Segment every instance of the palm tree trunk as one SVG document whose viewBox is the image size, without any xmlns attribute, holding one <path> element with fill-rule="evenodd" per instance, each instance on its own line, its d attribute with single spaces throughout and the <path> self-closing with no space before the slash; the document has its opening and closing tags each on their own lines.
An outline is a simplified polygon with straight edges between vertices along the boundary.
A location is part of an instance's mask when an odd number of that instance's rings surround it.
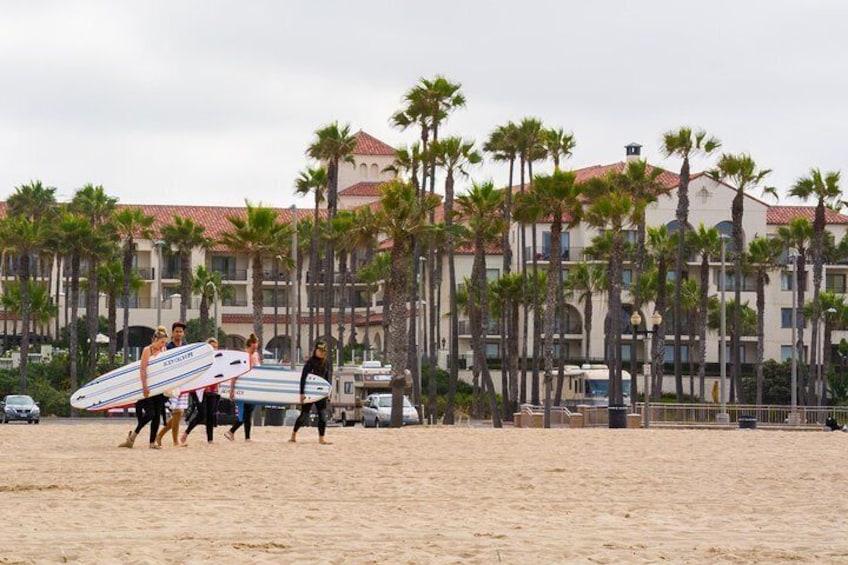
<svg viewBox="0 0 848 565">
<path fill-rule="evenodd" d="M 129 237 L 125 243 L 123 256 L 122 269 L 123 274 L 122 287 L 123 309 L 123 317 L 122 326 L 123 330 L 122 349 L 122 358 L 124 363 L 128 363 L 129 343 L 129 308 L 130 282 L 132 270 L 132 256 L 134 244 L 132 237 Z"/>
<path fill-rule="evenodd" d="M 78 370 L 79 352 L 78 319 L 79 293 L 80 263 L 80 258 L 78 253 L 74 252 L 71 256 L 70 306 L 69 350 L 70 364 L 69 370 L 70 376 L 70 389 L 75 390 L 79 389 Z M 78 416 L 78 409 L 71 407 L 71 416 Z"/>
<path fill-rule="evenodd" d="M 26 252 L 21 254 L 20 259 L 21 317 L 22 320 L 20 373 L 22 394 L 26 394 L 27 388 L 27 370 L 29 347 L 30 328 L 29 325 L 31 308 L 30 301 L 29 283 L 30 275 L 30 255 Z"/>
<path fill-rule="evenodd" d="M 258 339 L 260 356 L 265 344 L 263 339 L 264 305 L 264 297 L 262 291 L 263 274 L 262 267 L 262 257 L 258 254 L 254 254 L 251 259 L 252 279 L 252 310 L 253 332 Z"/>
<path fill-rule="evenodd" d="M 544 377 L 545 391 L 543 424 L 546 429 L 551 427 L 551 403 L 553 372 L 553 343 L 554 327 L 556 320 L 557 287 L 559 286 L 559 272 L 561 268 L 561 244 L 560 239 L 561 223 L 555 218 L 551 226 L 551 243 L 545 304 L 543 325 L 544 323 Z"/>
<path fill-rule="evenodd" d="M 823 235 L 825 227 L 825 218 L 824 201 L 819 199 L 815 212 L 814 222 L 813 267 L 813 285 L 811 343 L 810 350 L 810 367 L 815 369 L 818 365 L 819 324 L 820 312 L 820 291 L 823 274 Z M 826 376 L 822 370 L 820 380 L 817 372 L 815 382 L 815 388 L 817 404 L 826 406 Z"/>
<path fill-rule="evenodd" d="M 765 290 L 765 277 L 763 273 L 759 273 L 757 277 L 756 298 L 758 318 L 757 323 L 757 350 L 756 373 L 756 404 L 761 405 L 763 402 L 763 386 L 764 378 L 763 371 L 764 349 L 764 337 Z"/>
<path fill-rule="evenodd" d="M 391 254 L 390 277 L 388 283 L 388 293 L 390 297 L 389 320 L 388 350 L 392 368 L 392 403 L 391 426 L 396 428 L 402 426 L 402 413 L 403 397 L 406 381 L 403 369 L 406 365 L 408 356 L 408 335 L 409 331 L 407 325 L 408 319 L 406 306 L 408 302 L 409 284 L 407 271 L 411 254 L 411 245 L 404 241 L 395 241 Z"/>
<path fill-rule="evenodd" d="M 109 363 L 113 366 L 115 362 L 117 350 L 117 345 L 116 341 L 117 335 L 117 301 L 114 293 L 110 293 L 108 297 L 108 320 L 107 333 L 109 337 L 108 354 Z"/>
<path fill-rule="evenodd" d="M 681 338 L 683 327 L 681 302 L 682 282 L 686 275 L 685 251 L 686 247 L 686 231 L 688 227 L 689 199 L 688 189 L 690 177 L 690 168 L 688 154 L 683 160 L 681 168 L 678 195 L 678 205 L 676 211 L 676 218 L 678 225 L 678 242 L 675 266 L 675 275 L 673 315 L 674 321 L 674 364 L 675 382 L 678 402 L 683 402 L 682 369 L 682 357 Z"/>
<path fill-rule="evenodd" d="M 742 251 L 744 246 L 742 229 L 744 197 L 743 192 L 739 189 L 732 203 L 732 239 L 734 243 L 734 304 L 732 315 L 731 326 L 735 329 L 731 333 L 731 382 L 730 399 L 734 402 L 739 402 L 738 391 L 741 370 L 740 347 L 741 301 L 741 290 L 743 281 L 742 260 Z"/>
<path fill-rule="evenodd" d="M 96 337 L 98 332 L 99 318 L 99 297 L 96 270 L 97 267 L 95 258 L 92 255 L 89 259 L 88 278 L 88 286 L 86 311 L 89 346 L 89 356 L 88 377 L 91 378 L 95 376 L 96 372 L 97 356 Z"/>
<path fill-rule="evenodd" d="M 709 256 L 703 253 L 702 258 L 700 274 L 700 317 L 702 321 L 700 325 L 700 331 L 698 348 L 699 354 L 699 396 L 702 403 L 706 402 L 705 379 L 707 346 L 706 341 L 707 325 L 705 322 L 708 316 L 709 286 Z"/>
<path fill-rule="evenodd" d="M 180 322 L 187 322 L 187 311 L 190 306 L 192 297 L 191 284 L 191 250 L 180 252 L 181 270 L 180 276 L 181 280 Z"/>
</svg>

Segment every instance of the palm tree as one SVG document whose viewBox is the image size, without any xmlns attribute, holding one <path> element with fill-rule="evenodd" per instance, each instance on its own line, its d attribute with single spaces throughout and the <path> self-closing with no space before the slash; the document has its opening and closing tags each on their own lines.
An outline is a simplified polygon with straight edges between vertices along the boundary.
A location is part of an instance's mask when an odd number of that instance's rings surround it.
<svg viewBox="0 0 848 565">
<path fill-rule="evenodd" d="M 357 271 L 357 277 L 360 283 L 365 284 L 365 291 L 367 299 L 366 306 L 366 318 L 365 335 L 363 339 L 363 345 L 366 350 L 370 350 L 371 346 L 370 330 L 371 318 L 371 305 L 373 301 L 373 295 L 378 290 L 379 282 L 388 280 L 391 255 L 388 253 L 382 252 L 377 254 L 368 262 Z M 384 322 L 387 318 L 385 310 L 385 300 L 383 316 Z"/>
<path fill-rule="evenodd" d="M 413 185 L 396 179 L 381 186 L 382 199 L 376 215 L 383 232 L 392 241 L 390 275 L 387 287 L 388 298 L 390 302 L 388 348 L 388 355 L 392 365 L 392 404 L 391 427 L 398 427 L 402 425 L 402 400 L 406 381 L 404 372 L 408 359 L 409 330 L 407 326 L 407 305 L 410 301 L 409 269 L 415 240 L 427 232 L 430 225 L 427 219 L 431 210 L 438 206 L 440 200 L 434 195 L 425 195 L 422 199 L 417 195 Z"/>
<path fill-rule="evenodd" d="M 719 230 L 714 227 L 706 228 L 703 221 L 697 229 L 688 233 L 689 247 L 693 253 L 697 253 L 701 257 L 699 286 L 699 320 L 705 320 L 708 311 L 710 262 L 720 255 L 720 246 L 721 242 Z M 705 379 L 706 359 L 706 324 L 699 323 L 700 331 L 698 345 L 699 383 L 699 397 L 702 402 L 706 401 Z"/>
<path fill-rule="evenodd" d="M 593 324 L 593 298 L 596 293 L 606 288 L 608 282 L 604 265 L 596 263 L 581 262 L 572 267 L 563 283 L 565 296 L 569 300 L 573 300 L 583 304 L 584 348 L 583 355 L 586 363 L 590 362 L 590 345 L 591 331 Z"/>
<path fill-rule="evenodd" d="M 797 270 L 797 288 L 793 289 L 797 297 L 796 303 L 798 315 L 796 316 L 797 326 L 797 332 L 796 341 L 794 345 L 797 359 L 804 360 L 804 333 L 805 323 L 802 309 L 805 302 L 805 298 L 807 275 L 806 266 L 810 243 L 813 237 L 813 226 L 805 217 L 795 217 L 787 225 L 778 227 L 778 238 L 783 244 L 786 249 L 796 249 L 796 258 L 793 268 Z M 802 363 L 802 370 L 808 370 L 808 366 Z M 804 400 L 810 402 L 810 398 Z"/>
<path fill-rule="evenodd" d="M 191 302 L 192 292 L 191 254 L 195 248 L 208 248 L 211 244 L 211 240 L 203 235 L 206 228 L 190 218 L 180 216 L 175 214 L 171 223 L 162 226 L 161 234 L 168 250 L 179 258 L 180 264 L 180 291 L 181 295 L 180 308 L 180 320 L 185 322 L 187 318 L 187 310 Z"/>
<path fill-rule="evenodd" d="M 485 330 L 489 315 L 488 306 L 488 287 L 485 257 L 487 246 L 499 241 L 506 226 L 498 213 L 502 207 L 503 192 L 496 190 L 491 182 L 480 184 L 474 184 L 469 192 L 457 198 L 458 215 L 467 222 L 469 237 L 474 247 L 474 257 L 469 294 L 469 318 L 473 327 L 472 334 L 472 348 L 474 352 L 474 370 L 482 375 L 483 384 L 486 390 L 494 427 L 499 428 L 502 424 L 492 381 L 487 362 L 485 348 Z"/>
<path fill-rule="evenodd" d="M 339 168 L 342 162 L 353 163 L 353 153 L 356 143 L 356 138 L 350 134 L 350 125 L 339 126 L 338 122 L 334 122 L 315 132 L 315 139 L 310 145 L 307 151 L 307 155 L 314 159 L 326 163 L 327 171 L 327 192 L 328 214 L 330 220 L 336 217 L 338 205 L 338 184 Z M 324 333 L 328 338 L 331 334 L 331 317 L 334 289 L 333 283 L 334 267 L 334 248 L 330 245 L 326 250 L 324 261 L 324 273 L 325 277 L 324 292 Z"/>
<path fill-rule="evenodd" d="M 518 150 L 520 166 L 520 195 L 525 192 L 525 178 L 532 179 L 533 175 L 532 163 L 545 158 L 546 151 L 542 141 L 544 129 L 540 120 L 535 118 L 524 118 L 518 125 L 515 138 L 516 146 Z M 522 372 L 526 376 L 527 369 L 529 332 L 529 317 L 531 309 L 534 313 L 534 328 L 531 402 L 536 405 L 540 404 L 539 393 L 538 352 L 541 339 L 541 329 L 540 310 L 538 302 L 538 293 L 535 286 L 533 289 L 532 302 L 525 302 L 523 315 Z M 519 225 L 521 253 L 521 273 L 526 276 L 527 270 L 527 247 L 525 225 L 522 221 Z M 533 272 L 538 272 L 537 236 L 534 223 L 531 228 L 531 243 Z M 525 177 L 525 166 L 528 172 Z"/>
<path fill-rule="evenodd" d="M 525 282 L 521 275 L 517 273 L 504 273 L 496 280 L 491 283 L 490 290 L 493 298 L 492 305 L 493 314 L 504 321 L 502 327 L 506 329 L 507 338 L 503 357 L 507 370 L 507 383 L 502 383 L 503 397 L 503 416 L 505 421 L 512 421 L 514 413 L 518 412 L 519 391 L 518 358 L 519 349 L 518 338 L 519 308 L 527 294 Z"/>
<path fill-rule="evenodd" d="M 820 299 L 821 311 L 824 324 L 824 332 L 823 339 L 824 346 L 822 364 L 822 373 L 826 379 L 830 369 L 833 345 L 832 342 L 832 332 L 836 323 L 836 329 L 842 329 L 840 321 L 846 319 L 846 310 L 848 306 L 845 301 L 845 297 L 832 292 L 825 291 L 820 294 Z"/>
<path fill-rule="evenodd" d="M 109 336 L 108 357 L 110 365 L 114 365 L 117 351 L 117 311 L 118 297 L 122 295 L 125 288 L 129 288 L 131 292 L 136 292 L 143 286 L 143 282 L 136 272 L 130 271 L 130 281 L 124 281 L 124 274 L 123 261 L 115 257 L 112 261 L 104 262 L 98 266 L 98 288 L 107 296 L 107 335 Z M 123 362 L 129 361 L 124 353 Z M 125 327 L 124 334 L 128 333 Z M 125 302 L 125 311 L 127 306 Z"/>
<path fill-rule="evenodd" d="M 202 335 L 216 337 L 220 333 L 217 324 L 213 325 L 210 321 L 209 314 L 209 307 L 210 301 L 221 301 L 233 296 L 234 292 L 232 285 L 223 284 L 220 273 L 209 269 L 204 265 L 198 265 L 193 273 L 191 294 L 200 296 L 199 312 L 200 328 Z"/>
<path fill-rule="evenodd" d="M 557 304 L 561 304 L 562 288 L 562 262 L 561 237 L 563 226 L 570 228 L 578 224 L 582 211 L 582 203 L 583 193 L 574 173 L 556 170 L 552 175 L 538 175 L 529 190 L 517 196 L 515 214 L 520 219 L 534 223 L 543 220 L 551 222 L 551 244 L 545 296 L 543 331 L 545 336 L 543 351 L 544 358 L 545 408 L 544 427 L 550 427 L 550 413 L 553 373 L 553 345 L 556 320 Z"/>
<path fill-rule="evenodd" d="M 315 341 L 314 328 L 315 320 L 317 316 L 317 297 L 319 265 L 319 212 L 321 203 L 325 201 L 328 183 L 327 169 L 322 166 L 317 167 L 308 167 L 305 171 L 301 172 L 295 182 L 295 189 L 297 194 L 306 195 L 312 193 L 314 197 L 313 218 L 311 224 L 303 222 L 304 230 L 307 225 L 311 225 L 311 245 L 309 253 L 309 293 L 312 297 L 310 316 L 310 334 L 309 339 L 311 344 Z M 298 238 L 303 240 L 307 238 Z"/>
<path fill-rule="evenodd" d="M 789 192 L 789 196 L 794 196 L 806 201 L 812 198 L 816 199 L 816 206 L 813 227 L 813 289 L 812 320 L 819 319 L 820 310 L 819 297 L 823 275 L 824 253 L 824 234 L 826 227 L 826 220 L 825 207 L 841 206 L 840 172 L 830 172 L 823 174 L 818 168 L 811 168 L 809 176 L 798 179 Z M 819 340 L 818 331 L 818 324 L 814 323 L 811 330 L 811 357 L 810 366 L 815 367 Z M 823 382 L 816 382 L 816 390 L 821 390 L 820 405 L 826 405 L 825 393 L 826 389 Z"/>
<path fill-rule="evenodd" d="M 100 261 L 110 258 L 114 252 L 116 238 L 112 221 L 116 209 L 117 199 L 108 195 L 103 187 L 99 185 L 95 186 L 89 183 L 85 185 L 75 193 L 69 207 L 71 211 L 79 214 L 88 221 L 93 228 L 90 241 L 85 254 L 88 263 L 86 313 L 88 338 L 90 343 L 94 345 L 98 331 L 99 307 L 97 277 L 97 268 Z M 96 355 L 90 355 L 89 360 L 88 375 L 94 375 L 96 367 Z"/>
<path fill-rule="evenodd" d="M 402 146 L 396 149 L 394 163 L 384 168 L 382 172 L 390 172 L 403 180 L 407 180 L 406 176 L 408 172 L 409 179 L 416 189 L 416 193 L 420 191 L 420 181 L 418 177 L 418 171 L 421 167 L 424 160 L 420 143 L 417 142 L 412 144 L 408 147 Z"/>
<path fill-rule="evenodd" d="M 703 325 L 699 310 L 700 296 L 700 286 L 696 280 L 692 279 L 688 279 L 683 283 L 681 297 L 683 314 L 687 321 L 686 327 L 688 332 L 689 340 L 689 353 L 688 357 L 689 371 L 689 392 L 690 402 L 694 402 L 695 396 L 695 357 L 692 352 L 698 333 L 698 327 Z"/>
<path fill-rule="evenodd" d="M 40 248 L 44 238 L 45 229 L 43 221 L 36 219 L 30 219 L 20 215 L 11 215 L 3 220 L 2 229 L 2 237 L 8 249 L 18 257 L 17 277 L 20 288 L 20 310 L 22 322 L 21 343 L 21 360 L 20 373 L 22 394 L 26 394 L 26 384 L 27 364 L 30 334 L 30 326 L 29 322 L 31 311 L 30 281 L 32 269 L 31 257 L 37 253 Z"/>
<path fill-rule="evenodd" d="M 744 154 L 735 155 L 729 154 L 722 154 L 717 164 L 717 169 L 710 174 L 715 178 L 728 182 L 736 187 L 736 193 L 732 202 L 732 232 L 734 271 L 734 302 L 735 306 L 731 320 L 731 325 L 738 328 L 741 324 L 741 294 L 743 277 L 742 262 L 742 256 L 744 252 L 744 243 L 743 220 L 745 192 L 760 188 L 763 192 L 774 193 L 774 188 L 761 186 L 771 169 L 760 169 L 750 155 Z M 732 362 L 731 381 L 731 390 L 739 391 L 739 380 L 741 375 L 740 336 L 739 332 L 733 332 L 731 336 L 731 358 Z"/>
<path fill-rule="evenodd" d="M 114 217 L 114 224 L 117 236 L 122 242 L 123 257 L 122 261 L 123 285 L 122 293 L 123 309 L 123 340 L 122 349 L 124 362 L 128 361 L 129 347 L 129 308 L 131 275 L 133 267 L 133 256 L 136 248 L 135 241 L 136 237 L 150 240 L 152 233 L 152 226 L 155 218 L 144 213 L 141 208 L 131 207 L 119 210 Z"/>
<path fill-rule="evenodd" d="M 707 134 L 704 130 L 693 131 L 691 127 L 685 126 L 663 133 L 662 150 L 666 157 L 679 157 L 682 161 L 679 175 L 678 200 L 676 215 L 679 233 L 677 254 L 675 262 L 674 315 L 675 324 L 674 331 L 674 359 L 676 384 L 682 380 L 681 351 L 682 319 L 680 309 L 680 297 L 682 281 L 687 277 L 686 253 L 689 207 L 690 158 L 702 155 L 711 155 L 721 146 L 721 142 L 716 138 Z M 680 397 L 682 387 L 678 385 L 678 397 Z"/>
<path fill-rule="evenodd" d="M 454 220 L 455 175 L 468 176 L 468 166 L 479 164 L 482 160 L 482 156 L 474 147 L 474 142 L 455 137 L 450 137 L 443 140 L 435 141 L 431 148 L 435 164 L 445 170 L 444 222 L 446 227 L 446 248 L 447 256 L 450 323 L 449 340 L 449 354 L 452 361 L 449 370 L 453 379 L 458 378 L 458 366 L 455 360 L 459 357 L 458 334 L 458 314 L 456 306 L 456 295 L 457 287 L 455 263 L 455 240 L 451 232 Z M 430 315 L 431 335 L 435 335 L 437 318 L 435 297 L 436 285 L 430 285 L 431 290 L 430 303 Z M 435 378 L 429 379 L 430 389 L 428 393 L 433 411 L 435 410 L 436 384 Z M 435 339 L 430 341 L 434 346 L 431 354 L 430 364 L 435 367 Z"/>
<path fill-rule="evenodd" d="M 665 171 L 659 168 L 649 166 L 645 160 L 636 160 L 627 162 L 622 175 L 618 177 L 628 191 L 647 205 L 656 201 L 658 197 L 664 190 L 664 185 L 659 181 L 660 177 Z M 633 281 L 639 281 L 645 261 L 646 221 L 645 209 L 643 208 L 636 220 L 636 256 L 633 265 Z M 642 298 L 639 292 L 638 284 L 631 288 L 633 311 L 638 311 L 642 304 Z M 637 370 L 636 363 L 636 357 L 635 353 L 631 357 L 631 375 L 635 375 Z M 631 382 L 632 388 L 632 399 L 637 397 L 637 381 L 634 377 Z M 679 394 L 682 394 L 682 381 L 678 380 L 679 384 L 678 388 Z"/>
<path fill-rule="evenodd" d="M 94 235 L 93 228 L 87 219 L 79 215 L 66 211 L 59 219 L 57 230 L 63 243 L 62 251 L 70 259 L 70 288 L 68 292 L 70 301 L 69 342 L 69 351 L 70 365 L 69 369 L 70 389 L 75 391 L 78 387 L 78 355 L 79 349 L 78 322 L 78 315 L 80 280 L 80 263 Z M 72 408 L 71 414 L 76 416 L 76 409 Z"/>
<path fill-rule="evenodd" d="M 756 404 L 762 404 L 763 398 L 763 371 L 765 332 L 765 289 L 769 281 L 769 273 L 778 266 L 778 260 L 782 252 L 782 246 L 779 240 L 759 236 L 751 240 L 744 260 L 756 279 L 757 331 L 756 394 Z"/>
<path fill-rule="evenodd" d="M 656 329 L 655 338 L 652 343 L 654 364 L 656 371 L 653 376 L 651 398 L 657 402 L 661 399 L 664 370 L 663 372 L 665 352 L 665 328 L 667 315 L 668 279 L 668 268 L 673 259 L 676 246 L 677 234 L 670 235 L 666 225 L 661 225 L 656 227 L 648 228 L 648 243 L 653 261 L 656 267 L 655 310 L 663 316 L 663 322 Z"/>
<path fill-rule="evenodd" d="M 505 193 L 503 212 L 504 221 L 507 226 L 511 226 L 512 196 L 512 188 L 514 176 L 514 166 L 518 153 L 517 135 L 518 127 L 510 120 L 507 124 L 497 127 L 491 134 L 483 146 L 484 151 L 491 153 L 494 161 L 509 162 L 509 170 L 508 183 Z M 509 231 L 507 231 L 502 239 L 503 261 L 503 274 L 511 273 L 512 263 L 512 251 L 509 239 Z"/>
<path fill-rule="evenodd" d="M 354 249 L 354 240 L 351 236 L 355 226 L 355 218 L 353 212 L 342 210 L 325 225 L 324 239 L 328 242 L 328 247 L 335 249 L 338 257 L 338 264 L 341 283 L 338 316 L 338 342 L 340 351 L 345 345 L 344 338 L 347 282 L 350 277 L 348 271 L 348 258 Z M 351 324 L 350 343 L 353 344 L 355 340 L 354 327 L 354 320 L 351 316 Z"/>
<path fill-rule="evenodd" d="M 246 217 L 228 216 L 229 230 L 221 234 L 220 242 L 229 249 L 249 256 L 252 274 L 252 304 L 253 330 L 258 339 L 260 348 L 264 347 L 263 334 L 263 295 L 262 288 L 264 276 L 263 269 L 263 257 L 275 254 L 290 239 L 290 226 L 279 221 L 277 211 L 259 204 L 255 206 L 246 200 Z"/>
<path fill-rule="evenodd" d="M 560 162 L 562 158 L 566 159 L 571 156 L 576 145 L 573 133 L 567 133 L 561 128 L 550 128 L 542 131 L 541 142 L 547 154 L 553 161 L 555 171 L 560 171 Z"/>
</svg>

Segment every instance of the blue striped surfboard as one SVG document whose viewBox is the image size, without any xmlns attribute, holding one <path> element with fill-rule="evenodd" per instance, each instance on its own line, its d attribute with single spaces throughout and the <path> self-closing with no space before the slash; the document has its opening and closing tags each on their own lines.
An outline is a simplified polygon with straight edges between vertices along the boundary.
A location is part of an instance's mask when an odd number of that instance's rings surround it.
<svg viewBox="0 0 848 565">
<path fill-rule="evenodd" d="M 149 392 L 151 396 L 156 395 L 185 384 L 205 373 L 213 365 L 214 349 L 206 343 L 196 343 L 164 351 L 152 358 L 149 362 L 147 371 Z M 136 361 L 100 376 L 82 387 L 71 395 L 70 402 L 73 407 L 93 411 L 104 410 L 128 405 L 143 398 L 140 376 L 140 361 Z"/>
<path fill-rule="evenodd" d="M 234 398 L 240 401 L 259 404 L 295 404 L 300 403 L 300 384 L 301 372 L 274 366 L 257 366 L 246 373 L 233 380 L 219 386 L 219 392 L 223 398 L 229 398 L 231 387 L 234 387 Z M 307 378 L 305 390 L 305 402 L 314 402 L 328 396 L 330 392 L 330 383 L 321 377 L 311 374 Z"/>
</svg>

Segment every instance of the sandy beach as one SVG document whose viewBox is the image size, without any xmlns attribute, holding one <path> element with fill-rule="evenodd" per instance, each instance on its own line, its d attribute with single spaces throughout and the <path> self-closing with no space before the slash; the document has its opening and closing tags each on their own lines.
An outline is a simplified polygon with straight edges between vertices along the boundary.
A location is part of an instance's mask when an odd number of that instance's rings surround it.
<svg viewBox="0 0 848 565">
<path fill-rule="evenodd" d="M 0 425 L 1 563 L 321 563 L 340 564 L 417 563 L 844 563 L 848 558 L 846 531 L 845 461 L 848 433 L 717 430 L 508 429 L 423 427 L 396 430 L 328 429 L 333 446 L 319 446 L 315 429 L 302 430 L 298 445 L 285 443 L 291 428 L 255 427 L 255 442 L 226 442 L 219 427 L 215 444 L 208 445 L 199 429 L 186 449 L 148 450 L 141 441 L 131 450 L 116 448 L 130 427 L 129 422 L 44 422 L 40 426 Z"/>
</svg>

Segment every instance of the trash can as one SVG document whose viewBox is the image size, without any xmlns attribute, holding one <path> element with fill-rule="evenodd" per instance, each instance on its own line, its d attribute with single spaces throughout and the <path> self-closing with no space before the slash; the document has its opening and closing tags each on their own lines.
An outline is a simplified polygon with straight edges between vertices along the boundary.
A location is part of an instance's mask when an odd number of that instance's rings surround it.
<svg viewBox="0 0 848 565">
<path fill-rule="evenodd" d="M 608 408 L 609 428 L 627 428 L 627 419 L 628 407 L 624 405 L 610 405 Z"/>
<path fill-rule="evenodd" d="M 284 408 L 275 406 L 267 406 L 265 412 L 265 417 L 264 422 L 265 426 L 282 426 L 284 418 Z"/>
<path fill-rule="evenodd" d="M 741 429 L 756 429 L 757 425 L 757 419 L 753 416 L 739 416 L 738 421 L 738 427 Z"/>
</svg>

